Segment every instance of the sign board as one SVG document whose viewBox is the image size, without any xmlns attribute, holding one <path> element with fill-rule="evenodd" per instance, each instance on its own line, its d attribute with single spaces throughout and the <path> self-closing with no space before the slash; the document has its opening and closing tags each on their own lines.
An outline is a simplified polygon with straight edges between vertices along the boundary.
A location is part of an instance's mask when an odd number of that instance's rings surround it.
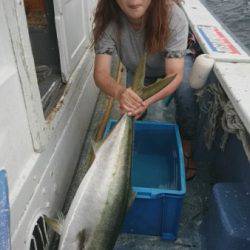
<svg viewBox="0 0 250 250">
<path fill-rule="evenodd" d="M 198 31 L 203 38 L 206 44 L 212 52 L 223 53 L 235 55 L 241 55 L 240 51 L 238 50 L 230 40 L 219 28 L 214 26 L 199 25 L 197 26 L 198 30 Z"/>
</svg>

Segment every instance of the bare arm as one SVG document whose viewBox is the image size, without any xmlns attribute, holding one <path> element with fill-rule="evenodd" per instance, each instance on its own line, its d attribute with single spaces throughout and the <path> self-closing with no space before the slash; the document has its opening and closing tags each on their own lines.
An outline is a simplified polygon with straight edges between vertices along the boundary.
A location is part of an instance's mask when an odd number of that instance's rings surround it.
<svg viewBox="0 0 250 250">
<path fill-rule="evenodd" d="M 133 91 L 129 88 L 125 88 L 125 87 L 121 85 L 116 83 L 116 81 L 112 78 L 110 74 L 111 62 L 112 58 L 110 55 L 104 54 L 99 54 L 101 55 L 96 55 L 95 59 L 94 74 L 94 79 L 96 84 L 102 91 L 118 100 L 120 104 L 120 109 L 122 113 L 127 113 L 130 115 L 134 115 L 134 112 L 140 107 L 141 107 L 143 102 L 141 98 Z"/>
<path fill-rule="evenodd" d="M 125 89 L 125 87 L 116 83 L 116 81 L 112 78 L 110 74 L 111 64 L 112 57 L 110 55 L 104 54 L 102 55 L 96 55 L 95 59 L 94 72 L 94 79 L 97 86 L 104 92 L 112 97 L 116 99 L 118 99 L 121 94 Z"/>
</svg>

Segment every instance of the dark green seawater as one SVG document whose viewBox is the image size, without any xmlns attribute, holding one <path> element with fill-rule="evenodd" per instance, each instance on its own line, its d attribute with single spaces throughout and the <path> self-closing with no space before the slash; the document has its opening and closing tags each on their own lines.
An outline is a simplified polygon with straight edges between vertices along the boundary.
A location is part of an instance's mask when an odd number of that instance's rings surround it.
<svg viewBox="0 0 250 250">
<path fill-rule="evenodd" d="M 210 10 L 214 13 L 215 17 L 220 20 L 243 45 L 250 51 L 250 0 L 202 0 L 208 8 Z"/>
</svg>

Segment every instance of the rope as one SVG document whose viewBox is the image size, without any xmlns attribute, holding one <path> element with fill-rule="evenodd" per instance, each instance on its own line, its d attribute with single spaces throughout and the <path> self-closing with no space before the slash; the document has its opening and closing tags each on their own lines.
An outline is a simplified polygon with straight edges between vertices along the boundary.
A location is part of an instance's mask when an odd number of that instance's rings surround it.
<svg viewBox="0 0 250 250">
<path fill-rule="evenodd" d="M 223 130 L 227 133 L 235 134 L 240 141 L 241 139 L 242 144 L 248 159 L 250 162 L 250 137 L 245 128 L 243 124 L 233 107 L 231 103 L 231 102 L 228 101 L 225 105 L 224 108 L 224 112 L 221 121 L 222 126 Z"/>
<path fill-rule="evenodd" d="M 210 84 L 204 89 L 200 90 L 197 94 L 197 100 L 199 103 L 201 113 L 207 114 L 208 120 L 208 124 L 205 129 L 205 141 L 206 147 L 210 150 L 214 142 L 217 129 L 220 127 L 225 131 L 221 139 L 220 148 L 224 151 L 227 142 L 230 134 L 235 134 L 242 143 L 244 149 L 248 159 L 250 162 L 250 137 L 238 115 L 231 104 L 222 88 L 217 84 Z"/>
</svg>

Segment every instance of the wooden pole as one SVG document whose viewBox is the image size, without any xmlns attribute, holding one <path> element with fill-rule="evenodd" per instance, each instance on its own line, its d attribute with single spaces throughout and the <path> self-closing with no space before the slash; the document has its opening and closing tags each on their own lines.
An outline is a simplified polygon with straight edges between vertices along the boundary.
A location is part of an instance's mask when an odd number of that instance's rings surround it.
<svg viewBox="0 0 250 250">
<path fill-rule="evenodd" d="M 95 137 L 95 141 L 97 142 L 103 138 L 103 134 L 107 123 L 111 113 L 113 105 L 114 100 L 112 97 L 108 97 L 106 106 L 104 115 L 103 116 L 99 124 L 97 132 Z M 119 61 L 118 69 L 116 73 L 116 82 L 119 84 L 121 84 L 122 75 L 123 69 L 123 65 Z"/>
<path fill-rule="evenodd" d="M 105 111 L 101 120 L 98 125 L 96 134 L 94 138 L 95 143 L 96 142 L 100 141 L 103 137 L 104 132 L 109 118 L 112 110 L 114 99 L 114 98 L 107 96 L 106 104 L 105 107 Z M 92 147 L 90 147 L 88 152 L 86 160 L 84 165 L 85 165 L 84 169 L 89 169 L 94 159 L 94 152 Z M 117 84 L 121 84 L 123 68 L 123 66 L 121 62 L 119 62 L 118 65 L 115 75 L 115 77 Z"/>
</svg>

